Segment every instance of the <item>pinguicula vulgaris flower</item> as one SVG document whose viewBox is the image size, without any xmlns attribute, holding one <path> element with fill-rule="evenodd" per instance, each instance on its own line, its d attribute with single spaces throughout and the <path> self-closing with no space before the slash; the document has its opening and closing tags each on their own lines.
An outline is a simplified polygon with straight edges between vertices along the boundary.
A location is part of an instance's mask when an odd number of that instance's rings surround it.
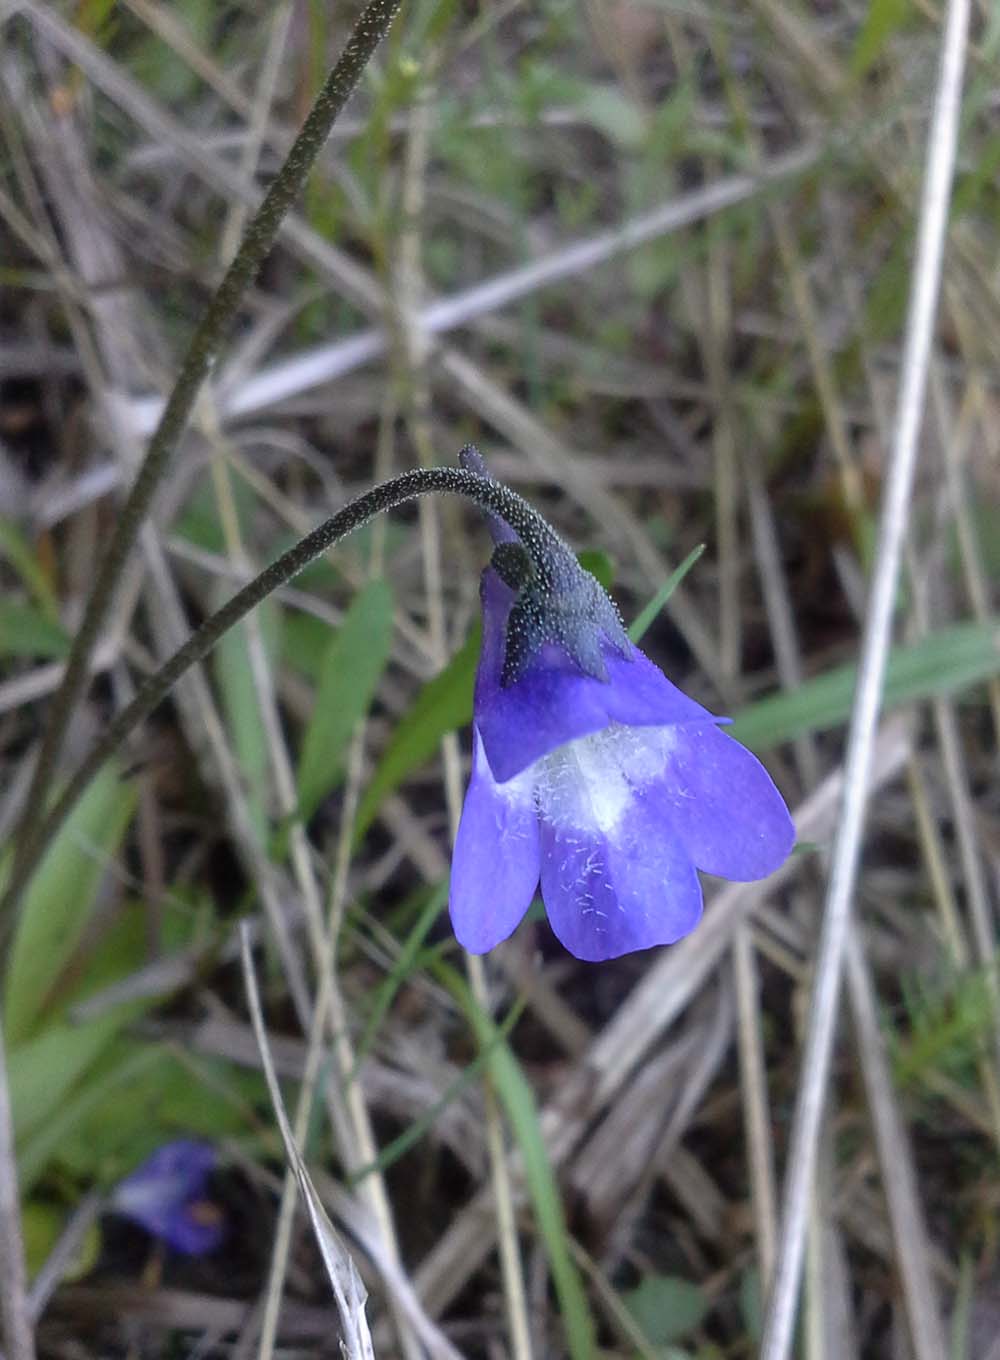
<svg viewBox="0 0 1000 1360">
<path fill-rule="evenodd" d="M 137 1223 L 178 1252 L 193 1256 L 205 1255 L 215 1249 L 223 1238 L 223 1222 L 218 1208 L 205 1198 L 208 1179 L 216 1164 L 216 1153 L 211 1144 L 198 1139 L 177 1139 L 160 1147 L 132 1173 L 117 1184 L 111 1193 L 108 1206 L 112 1211 Z"/>
<path fill-rule="evenodd" d="M 488 517 L 497 548 L 482 579 L 483 639 L 474 697 L 472 771 L 453 855 L 450 907 L 456 937 L 469 952 L 486 953 L 514 931 L 540 887 L 549 922 L 564 946 L 577 958 L 594 962 L 681 939 L 696 926 L 703 908 L 698 870 L 739 882 L 765 878 L 784 862 L 794 844 L 794 827 L 782 797 L 758 759 L 724 732 L 721 720 L 677 689 L 627 637 L 609 597 L 558 538 L 529 554 L 500 520 Z M 465 456 L 465 466 L 482 474 L 479 455 Z"/>
</svg>

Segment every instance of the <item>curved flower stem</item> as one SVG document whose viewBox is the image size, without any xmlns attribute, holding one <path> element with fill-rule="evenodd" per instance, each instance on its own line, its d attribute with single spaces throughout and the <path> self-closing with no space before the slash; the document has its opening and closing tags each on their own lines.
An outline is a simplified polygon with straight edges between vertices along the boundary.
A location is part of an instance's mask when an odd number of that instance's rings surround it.
<svg viewBox="0 0 1000 1360">
<path fill-rule="evenodd" d="M 283 220 L 300 191 L 335 122 L 399 8 L 402 0 L 371 0 L 361 14 L 336 65 L 332 69 L 284 163 L 247 228 L 240 247 L 192 335 L 173 389 L 153 434 L 140 470 L 118 517 L 116 529 L 98 571 L 82 621 L 74 639 L 60 687 L 54 696 L 17 837 L 15 880 L 24 875 L 24 863 L 38 839 L 29 829 L 39 818 L 74 705 L 84 687 L 95 642 L 112 603 L 125 560 L 134 545 L 156 489 L 165 474 L 185 428 L 199 392 L 247 289 L 273 244 Z"/>
<path fill-rule="evenodd" d="M 570 551 L 553 529 L 524 499 L 504 485 L 459 468 L 439 467 L 413 470 L 368 491 L 314 529 L 233 596 L 225 605 L 203 622 L 180 649 L 140 686 L 132 701 L 111 721 L 45 816 L 38 816 L 36 827 L 24 840 L 0 907 L 0 919 L 11 920 L 17 900 L 45 850 L 95 774 L 136 726 L 154 709 L 184 673 L 203 658 L 232 626 L 329 548 L 380 513 L 427 494 L 440 493 L 462 495 L 502 518 L 518 535 L 533 559 L 540 563 Z"/>
</svg>

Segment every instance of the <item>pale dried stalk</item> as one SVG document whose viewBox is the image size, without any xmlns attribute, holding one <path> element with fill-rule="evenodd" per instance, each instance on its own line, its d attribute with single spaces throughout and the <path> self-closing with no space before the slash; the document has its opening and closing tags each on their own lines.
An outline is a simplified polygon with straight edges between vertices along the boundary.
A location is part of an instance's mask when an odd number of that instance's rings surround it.
<svg viewBox="0 0 1000 1360">
<path fill-rule="evenodd" d="M 21 1223 L 16 1155 L 3 1034 L 0 1030 L 0 1316 L 7 1360 L 35 1360 L 34 1336 L 27 1292 L 27 1277 Z"/>
<path fill-rule="evenodd" d="M 845 769 L 846 795 L 833 852 L 822 934 L 817 957 L 817 972 L 790 1148 L 781 1235 L 774 1284 L 766 1315 L 760 1360 L 786 1360 L 792 1340 L 808 1206 L 834 1036 L 843 958 L 860 847 L 874 734 L 887 656 L 899 564 L 914 470 L 939 285 L 956 150 L 969 11 L 969 0 L 952 0 L 948 8 L 922 198 L 897 414 L 874 572 L 869 613 L 862 644 L 856 696 L 849 732 Z"/>
<path fill-rule="evenodd" d="M 794 856 L 764 884 L 732 884 L 715 894 L 697 931 L 673 948 L 663 951 L 601 1032 L 542 1113 L 541 1122 L 550 1156 L 557 1169 L 570 1158 L 582 1135 L 616 1098 L 639 1064 L 696 995 L 731 946 L 735 929 L 755 904 L 777 892 L 802 866 Z M 417 1272 L 416 1283 L 431 1315 L 437 1315 L 461 1289 L 492 1248 L 489 1191 L 483 1191 L 459 1214 L 446 1238 L 429 1254 Z M 830 836 L 844 784 L 842 769 L 832 772 L 795 813 L 797 840 L 822 841 Z M 910 751 L 910 738 L 906 725 L 893 719 L 878 733 L 872 787 L 878 788 L 897 776 Z M 524 1190 L 519 1177 L 514 1188 L 520 1202 Z"/>
<path fill-rule="evenodd" d="M 422 334 L 430 336 L 445 333 L 564 280 L 585 276 L 594 267 L 651 241 L 675 232 L 793 179 L 818 164 L 820 149 L 808 144 L 763 163 L 756 174 L 730 176 L 704 188 L 671 199 L 615 229 L 565 244 L 550 254 L 450 296 L 425 304 L 416 319 Z M 373 328 L 338 342 L 316 347 L 267 367 L 238 387 L 227 384 L 225 369 L 218 380 L 220 419 L 226 421 L 258 412 L 336 379 L 385 354 L 391 339 L 385 331 Z M 155 425 L 161 407 L 158 400 L 133 399 L 125 409 L 140 433 L 148 433 Z"/>
<path fill-rule="evenodd" d="M 104 297 L 98 286 L 103 276 L 116 277 L 122 272 L 118 246 L 103 228 L 93 202 L 95 191 L 85 153 L 72 120 L 63 124 L 56 160 L 46 138 L 48 123 L 35 113 L 33 103 L 21 103 L 24 126 L 36 141 L 37 163 L 49 170 L 48 189 L 60 213 L 69 253 L 83 276 L 83 288 L 64 265 L 55 246 L 41 235 L 37 246 L 58 264 L 55 276 L 64 295 L 64 305 L 95 406 L 103 414 L 119 465 L 129 469 L 137 463 L 137 452 L 108 398 L 111 387 L 124 381 L 121 373 L 113 372 L 110 381 L 87 328 L 77 315 L 76 298 L 86 296 L 97 327 L 96 341 L 109 363 L 129 363 L 139 347 L 140 320 L 118 300 Z M 293 1002 L 303 1017 L 308 1013 L 307 991 L 300 963 L 289 934 L 272 869 L 257 844 L 236 767 L 208 686 L 199 667 L 177 691 L 178 704 L 193 753 L 204 764 L 207 782 L 222 788 L 232 833 L 251 880 L 256 883 L 274 932 Z M 186 631 L 186 620 L 156 532 L 147 526 L 140 538 L 154 600 L 150 615 L 158 640 L 166 650 Z M 132 609 L 121 607 L 115 630 L 124 634 Z M 137 595 L 142 575 L 135 574 L 134 591 Z"/>
<path fill-rule="evenodd" d="M 353 1261 L 327 1217 L 299 1153 L 297 1141 L 287 1119 L 268 1043 L 254 969 L 248 932 L 245 926 L 241 927 L 241 948 L 244 979 L 251 1018 L 271 1099 L 288 1159 L 305 1202 L 342 1322 L 342 1345 L 349 1360 L 375 1360 L 365 1311 L 366 1294 Z"/>
<path fill-rule="evenodd" d="M 777 1204 L 773 1144 L 770 1129 L 770 1115 L 759 1005 L 759 984 L 755 954 L 748 926 L 743 921 L 736 927 L 733 943 L 733 963 L 737 1002 L 739 1051 L 745 1127 L 748 1148 L 755 1230 L 762 1289 L 769 1287 L 776 1252 Z"/>
<path fill-rule="evenodd" d="M 257 616 L 254 612 L 244 622 L 251 667 L 281 815 L 288 821 L 290 855 L 311 938 L 318 988 L 309 1029 L 306 1071 L 295 1115 L 294 1133 L 298 1144 L 305 1137 L 322 1060 L 324 1035 L 330 1027 L 341 1082 L 330 1089 L 334 1125 L 344 1158 L 351 1168 L 374 1163 L 378 1150 L 360 1083 L 349 1080 L 357 1064 L 349 1036 L 348 1019 L 336 978 L 336 946 L 345 898 L 361 763 L 355 740 L 341 821 L 336 869 L 325 928 L 320 890 L 304 826 L 297 812 L 296 783 L 279 716 L 272 675 Z M 261 1360 L 269 1360 L 274 1351 L 295 1199 L 295 1174 L 291 1167 L 287 1170 L 281 1201 L 258 1352 Z M 367 1177 L 360 1193 L 368 1200 L 386 1258 L 398 1266 L 399 1254 L 389 1199 L 382 1176 L 376 1171 Z M 246 564 L 224 459 L 218 456 L 212 466 L 229 553 L 238 566 Z M 419 1360 L 420 1349 L 407 1318 L 399 1312 L 390 1290 L 388 1301 L 407 1360 Z"/>
<path fill-rule="evenodd" d="M 425 366 L 426 342 L 416 322 L 423 289 L 420 234 L 428 150 L 430 86 L 426 80 L 413 108 L 405 158 L 402 197 L 403 230 L 393 295 L 409 427 L 422 465 L 428 466 L 435 460 L 429 418 L 430 399 Z M 483 1082 L 486 1134 L 511 1351 L 514 1360 L 532 1360 L 533 1354 L 514 1204 L 501 1111 L 488 1073 Z M 431 652 L 442 667 L 447 660 L 439 513 L 437 504 L 425 499 L 418 507 Z M 451 838 L 454 843 L 462 807 L 461 761 L 457 736 L 452 732 L 443 738 L 441 746 Z M 482 959 L 466 954 L 466 969 L 473 997 L 484 1013 L 489 1014 L 490 1000 Z M 433 70 L 433 54 L 424 61 Z"/>
<path fill-rule="evenodd" d="M 911 1340 L 916 1360 L 945 1360 L 949 1353 L 940 1318 L 933 1267 L 927 1244 L 927 1233 L 921 1212 L 917 1180 L 905 1126 L 899 1116 L 879 1026 L 877 1000 L 857 928 L 850 931 L 847 943 L 847 979 L 863 1074 L 879 1152 L 881 1171 L 894 1238 L 895 1254 L 903 1279 Z"/>
</svg>

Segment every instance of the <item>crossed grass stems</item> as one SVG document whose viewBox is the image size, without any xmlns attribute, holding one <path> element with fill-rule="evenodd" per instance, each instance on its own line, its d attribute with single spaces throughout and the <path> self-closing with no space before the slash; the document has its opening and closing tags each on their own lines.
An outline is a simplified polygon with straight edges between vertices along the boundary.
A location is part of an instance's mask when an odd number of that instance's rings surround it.
<svg viewBox="0 0 1000 1360">
<path fill-rule="evenodd" d="M 759 494 L 758 497 L 758 503 L 756 503 L 755 537 L 761 544 L 765 543 L 767 531 L 767 524 L 766 520 L 767 514 L 767 509 L 766 504 L 762 506 L 759 502 Z M 907 1280 L 907 1293 L 913 1290 L 913 1277 L 909 1277 Z M 811 758 L 809 757 L 803 748 L 803 752 L 797 752 L 801 759 L 807 760 Z M 815 357 L 814 362 L 818 364 L 822 363 L 822 350 L 819 355 Z M 181 431 L 179 427 L 175 434 L 171 434 L 171 438 L 177 438 Z M 795 268 L 795 261 L 791 260 L 790 263 L 789 268 Z M 72 702 L 69 702 L 67 708 L 67 713 L 72 706 Z M 94 635 L 97 635 L 98 627 L 94 627 Z M 238 301 L 238 297 L 233 304 L 234 309 Z M 780 594 L 780 582 L 778 582 L 778 594 Z M 55 730 L 59 724 L 54 724 L 52 730 Z M 761 525 L 756 524 L 756 520 L 761 520 Z M 87 648 L 83 646 L 83 649 L 80 649 L 80 654 Z M 736 957 L 743 957 L 743 951 L 740 951 L 740 955 Z M 913 1195 L 910 1193 L 910 1203 L 913 1199 Z M 751 486 L 751 498 L 754 493 Z M 903 1197 L 906 1197 L 906 1191 L 903 1191 Z M 746 979 L 744 979 L 743 985 L 746 986 Z M 763 549 L 761 548 L 761 552 L 763 561 Z M 377 7 L 370 7 L 377 11 Z M 44 775 L 42 775 L 42 782 L 44 782 Z M 746 956 L 742 962 L 746 963 Z M 771 574 L 771 579 L 774 579 L 772 572 Z M 921 1239 L 919 1234 L 917 1240 Z M 84 672 L 86 672 L 86 668 L 84 668 Z M 910 1187 L 910 1191 L 912 1191 L 912 1187 Z M 906 1242 L 904 1238 L 902 1242 Z M 136 530 L 137 528 L 137 521 L 136 523 Z M 55 746 L 57 743 L 53 743 Z"/>
</svg>

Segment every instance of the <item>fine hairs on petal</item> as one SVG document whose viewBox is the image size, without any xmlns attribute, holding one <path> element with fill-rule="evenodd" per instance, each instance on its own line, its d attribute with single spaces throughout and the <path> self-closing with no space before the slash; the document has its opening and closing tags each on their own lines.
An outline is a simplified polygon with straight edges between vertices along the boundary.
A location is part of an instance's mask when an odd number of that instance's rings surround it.
<svg viewBox="0 0 1000 1360">
<path fill-rule="evenodd" d="M 475 689 L 473 770 L 455 848 L 450 909 L 457 937 L 472 952 L 485 952 L 510 934 L 528 908 L 538 882 L 551 927 L 568 950 L 582 960 L 597 961 L 681 939 L 700 919 L 703 898 L 697 870 L 742 880 L 766 877 L 784 861 L 794 844 L 794 829 L 784 801 L 759 760 L 720 730 L 722 720 L 682 693 L 626 638 L 611 600 L 561 546 L 533 561 L 529 572 L 506 532 L 498 532 L 498 562 L 482 575 L 483 643 Z"/>
<path fill-rule="evenodd" d="M 605 833 L 613 830 L 627 813 L 636 791 L 660 776 L 675 737 L 672 728 L 632 728 L 612 722 L 607 727 L 561 746 L 500 788 L 501 795 L 518 802 L 531 801 L 540 816 L 557 828 L 595 828 Z"/>
</svg>

